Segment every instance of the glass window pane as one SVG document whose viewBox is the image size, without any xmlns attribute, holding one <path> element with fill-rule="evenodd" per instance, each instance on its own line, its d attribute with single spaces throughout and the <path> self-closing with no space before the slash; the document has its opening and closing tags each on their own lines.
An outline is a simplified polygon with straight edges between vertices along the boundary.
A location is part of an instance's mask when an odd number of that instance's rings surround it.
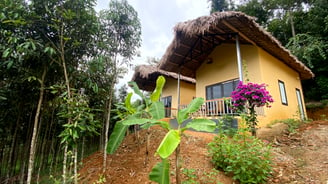
<svg viewBox="0 0 328 184">
<path fill-rule="evenodd" d="M 287 98 L 286 94 L 285 87 L 284 83 L 281 81 L 279 81 L 279 87 L 281 99 L 282 104 L 287 105 Z"/>
<path fill-rule="evenodd" d="M 207 87 L 206 90 L 206 99 L 208 100 L 212 99 L 212 87 Z"/>
<path fill-rule="evenodd" d="M 217 85 L 213 86 L 213 98 L 212 99 L 222 98 L 222 85 Z"/>
<path fill-rule="evenodd" d="M 223 85 L 224 92 L 223 97 L 227 97 L 231 96 L 231 94 L 233 90 L 233 81 L 225 83 Z"/>
</svg>

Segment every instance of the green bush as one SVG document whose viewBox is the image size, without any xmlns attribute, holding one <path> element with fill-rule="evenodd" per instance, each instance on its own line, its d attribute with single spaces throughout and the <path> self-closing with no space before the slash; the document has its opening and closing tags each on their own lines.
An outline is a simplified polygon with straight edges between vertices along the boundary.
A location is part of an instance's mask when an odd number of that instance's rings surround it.
<svg viewBox="0 0 328 184">
<path fill-rule="evenodd" d="M 220 168 L 224 170 L 228 174 L 232 173 L 235 180 L 239 180 L 241 184 L 246 183 L 264 183 L 270 175 L 272 169 L 271 152 L 271 147 L 265 143 L 261 140 L 249 135 L 244 131 L 238 131 L 234 136 L 230 138 L 223 134 L 219 134 L 209 145 L 209 151 L 212 161 L 216 168 Z"/>
</svg>

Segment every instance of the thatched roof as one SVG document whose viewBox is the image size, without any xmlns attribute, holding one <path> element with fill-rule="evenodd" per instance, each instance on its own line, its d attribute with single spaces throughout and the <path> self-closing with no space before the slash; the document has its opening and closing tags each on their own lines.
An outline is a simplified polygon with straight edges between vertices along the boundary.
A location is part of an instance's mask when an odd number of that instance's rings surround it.
<svg viewBox="0 0 328 184">
<path fill-rule="evenodd" d="M 159 69 L 177 73 L 180 66 L 182 75 L 194 78 L 197 69 L 206 59 L 215 47 L 223 43 L 236 43 L 235 37 L 238 33 L 240 44 L 250 44 L 258 46 L 283 62 L 290 67 L 299 72 L 302 79 L 308 79 L 314 77 L 314 75 L 309 68 L 308 68 L 286 49 L 269 33 L 263 29 L 256 23 L 254 18 L 240 12 L 217 12 L 207 16 L 203 16 L 196 19 L 178 23 L 174 28 L 175 36 L 171 44 L 170 44 L 160 62 Z"/>
<path fill-rule="evenodd" d="M 157 78 L 161 75 L 175 79 L 178 79 L 178 74 L 162 70 L 157 67 L 148 65 L 138 65 L 140 66 L 136 66 L 134 76 L 133 74 L 132 81 L 135 81 L 140 89 L 147 91 L 152 91 L 154 90 L 156 86 L 156 82 Z M 196 82 L 196 80 L 192 78 L 183 76 L 181 74 L 180 78 L 181 80 L 186 82 L 195 84 Z"/>
</svg>

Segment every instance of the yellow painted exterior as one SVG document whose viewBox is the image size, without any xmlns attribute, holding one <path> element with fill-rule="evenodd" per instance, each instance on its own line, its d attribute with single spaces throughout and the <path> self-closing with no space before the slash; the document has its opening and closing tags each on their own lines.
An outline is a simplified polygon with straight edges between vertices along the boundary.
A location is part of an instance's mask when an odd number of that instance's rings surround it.
<svg viewBox="0 0 328 184">
<path fill-rule="evenodd" d="M 177 79 L 175 79 L 168 77 L 164 77 L 166 78 L 166 82 L 162 92 L 162 97 L 172 96 L 172 105 L 171 103 L 172 112 L 171 112 L 174 117 L 178 108 L 178 93 L 177 89 L 178 87 L 178 83 Z M 180 104 L 189 104 L 196 95 L 195 90 L 195 84 L 189 83 L 184 81 L 180 81 Z"/>
<path fill-rule="evenodd" d="M 243 64 L 244 82 L 247 78 L 250 82 L 259 83 L 264 83 L 268 85 L 267 89 L 273 97 L 274 101 L 271 108 L 264 107 L 264 116 L 258 116 L 259 122 L 259 126 L 262 127 L 277 119 L 298 118 L 297 113 L 299 111 L 296 93 L 296 88 L 301 91 L 303 105 L 303 109 L 305 110 L 304 101 L 300 78 L 297 72 L 262 49 L 253 45 L 241 45 L 240 47 Z M 236 48 L 236 44 L 224 44 L 217 46 L 209 56 L 214 61 L 209 64 L 205 62 L 200 66 L 196 72 L 196 85 L 183 82 L 181 82 L 181 104 L 187 104 L 191 101 L 193 97 L 202 97 L 206 100 L 206 86 L 215 84 L 239 78 Z M 177 79 L 168 79 L 163 92 L 163 97 L 166 96 L 172 95 L 172 107 L 177 107 Z M 280 92 L 278 84 L 278 80 L 284 81 L 287 97 L 288 105 L 283 105 L 281 102 Z"/>
<path fill-rule="evenodd" d="M 275 102 L 273 103 L 271 108 L 265 108 L 265 117 L 260 117 L 260 124 L 266 124 L 273 120 L 281 119 L 294 118 L 299 118 L 299 108 L 296 93 L 296 89 L 299 89 L 301 91 L 303 107 L 304 111 L 305 111 L 304 101 L 301 83 L 299 73 L 266 52 L 258 47 L 259 52 L 260 62 L 260 69 L 263 79 L 262 81 L 268 85 L 267 89 L 272 96 Z M 283 81 L 285 85 L 286 95 L 287 95 L 287 99 L 288 105 L 283 105 L 281 101 L 280 92 L 278 84 L 278 80 Z M 306 111 L 305 114 L 306 117 Z"/>
</svg>

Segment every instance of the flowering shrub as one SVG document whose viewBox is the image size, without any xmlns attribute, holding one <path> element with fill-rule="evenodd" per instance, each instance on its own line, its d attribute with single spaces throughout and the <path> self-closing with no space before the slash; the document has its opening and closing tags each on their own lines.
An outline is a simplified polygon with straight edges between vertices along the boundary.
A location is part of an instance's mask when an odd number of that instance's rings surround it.
<svg viewBox="0 0 328 184">
<path fill-rule="evenodd" d="M 239 82 L 239 83 L 235 91 L 233 91 L 231 95 L 232 99 L 232 109 L 241 112 L 245 112 L 246 109 L 248 109 L 248 114 L 246 117 L 246 122 L 251 130 L 253 135 L 257 135 L 255 130 L 257 123 L 257 115 L 255 109 L 255 107 L 263 107 L 261 106 L 271 107 L 269 104 L 273 102 L 272 96 L 269 93 L 266 89 L 266 85 L 265 84 L 261 84 L 251 83 L 243 84 L 243 82 Z"/>
</svg>

